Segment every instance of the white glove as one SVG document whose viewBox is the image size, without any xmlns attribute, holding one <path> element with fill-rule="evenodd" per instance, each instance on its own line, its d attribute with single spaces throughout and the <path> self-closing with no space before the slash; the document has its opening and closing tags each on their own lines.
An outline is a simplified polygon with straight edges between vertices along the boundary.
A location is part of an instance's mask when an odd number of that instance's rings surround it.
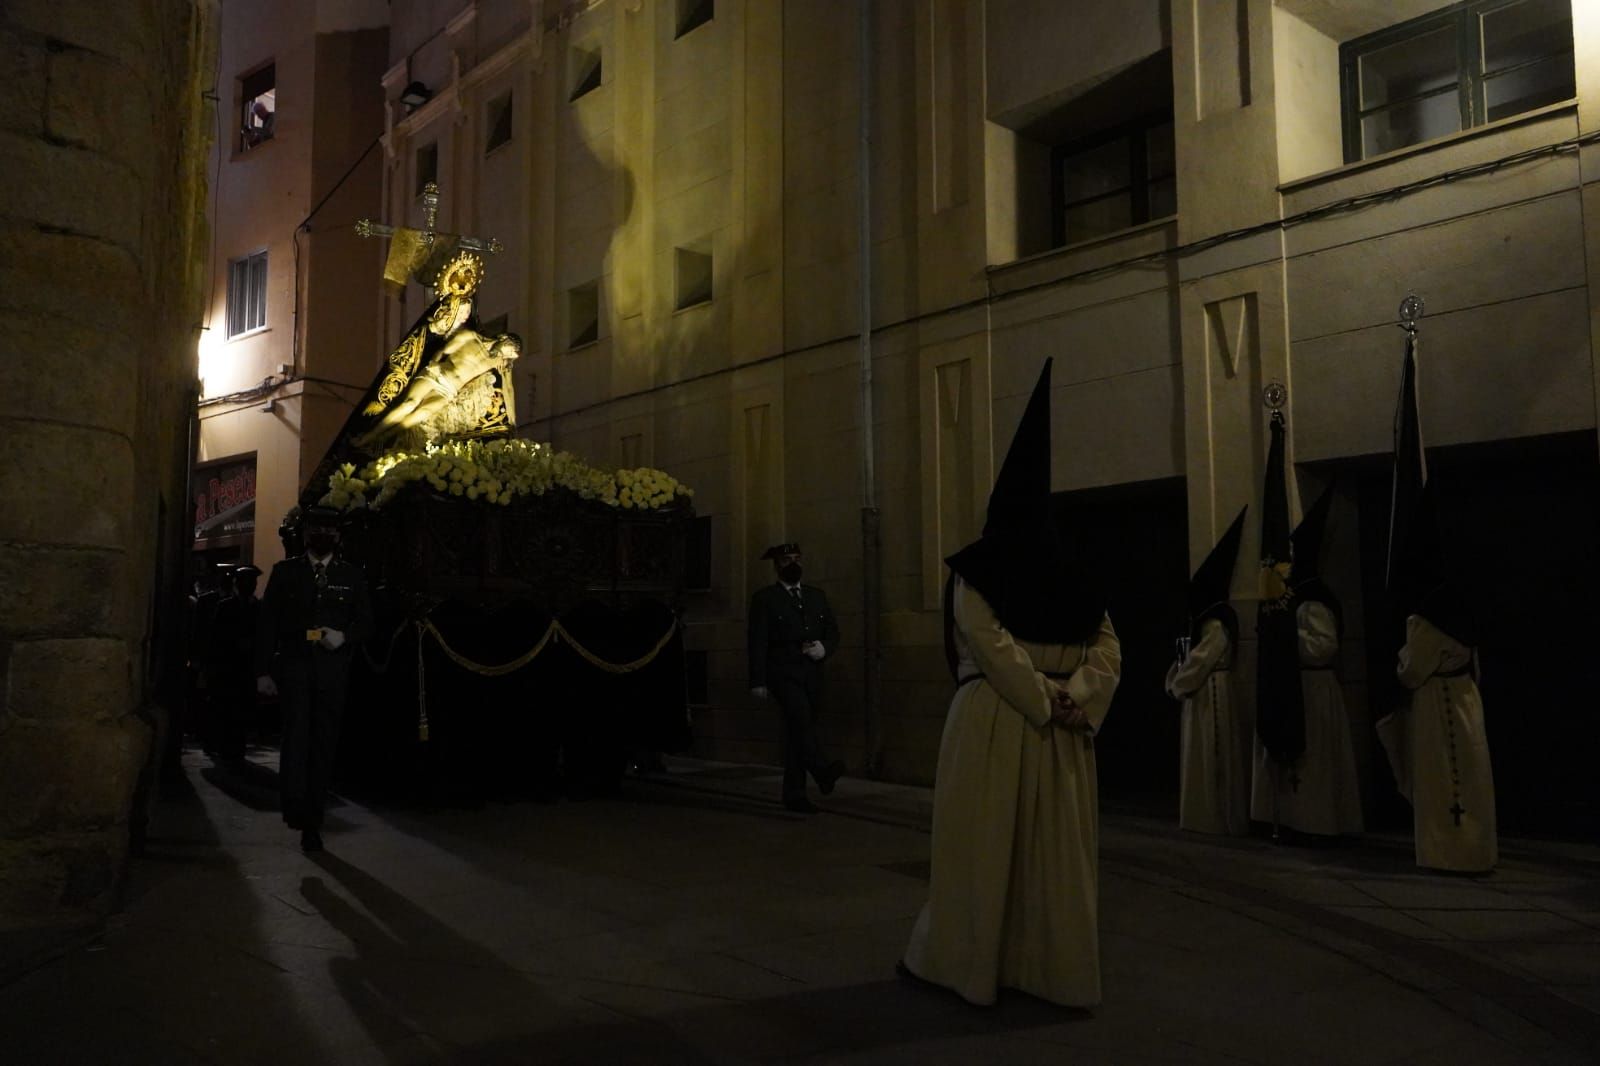
<svg viewBox="0 0 1600 1066">
<path fill-rule="evenodd" d="M 258 695 L 265 697 L 274 697 L 279 694 L 274 681 L 270 675 L 259 675 L 256 680 L 256 691 Z"/>
<path fill-rule="evenodd" d="M 802 648 L 802 653 L 814 661 L 820 661 L 825 657 L 826 652 L 822 644 L 818 641 L 809 641 Z"/>
<path fill-rule="evenodd" d="M 324 628 L 319 643 L 325 648 L 331 651 L 338 650 L 345 642 L 345 636 L 342 631 L 330 628 Z"/>
<path fill-rule="evenodd" d="M 768 689 L 764 686 L 751 687 L 751 694 L 756 698 L 760 700 L 765 700 L 769 698 Z"/>
</svg>

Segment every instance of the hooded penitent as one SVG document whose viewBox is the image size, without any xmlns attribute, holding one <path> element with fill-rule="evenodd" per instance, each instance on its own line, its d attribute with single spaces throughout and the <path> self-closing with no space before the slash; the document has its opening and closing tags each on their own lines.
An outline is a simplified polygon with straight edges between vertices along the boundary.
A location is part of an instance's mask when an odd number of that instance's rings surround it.
<svg viewBox="0 0 1600 1066">
<path fill-rule="evenodd" d="M 1189 636 L 1192 642 L 1199 643 L 1202 623 L 1213 618 L 1223 622 L 1232 643 L 1238 644 L 1238 621 L 1236 613 L 1229 603 L 1229 595 L 1248 505 L 1240 512 L 1193 574 L 1188 587 Z"/>
<path fill-rule="evenodd" d="M 1468 648 L 1477 646 L 1480 635 L 1468 590 L 1457 575 L 1441 533 L 1434 483 L 1430 480 L 1423 487 L 1407 526 L 1407 544 L 1397 555 L 1396 571 L 1390 592 L 1399 615 L 1418 614 Z"/>
<path fill-rule="evenodd" d="M 1105 601 L 1053 520 L 1050 493 L 1050 464 L 1051 460 L 1049 388 L 1052 361 L 1047 358 L 991 492 L 982 537 L 945 560 L 951 569 L 984 598 L 1005 628 L 1017 639 L 1040 643 L 1066 644 L 1086 640 L 1094 633 L 1105 613 Z M 947 582 L 945 601 L 947 656 L 954 674 L 954 660 L 951 582 Z"/>
<path fill-rule="evenodd" d="M 1305 752 L 1305 725 L 1298 650 L 1298 637 L 1294 599 L 1288 587 L 1292 555 L 1285 469 L 1285 430 L 1281 415 L 1275 411 L 1270 428 L 1271 440 L 1263 490 L 1261 561 L 1261 598 L 1258 605 L 1257 717 L 1256 732 L 1270 757 L 1281 766 L 1291 764 Z"/>
<path fill-rule="evenodd" d="M 1326 605 L 1333 613 L 1342 631 L 1343 617 L 1341 603 L 1323 579 L 1319 568 L 1327 521 L 1333 497 L 1331 485 L 1304 516 L 1292 534 L 1292 562 L 1290 583 L 1296 607 L 1301 603 L 1316 602 Z"/>
</svg>

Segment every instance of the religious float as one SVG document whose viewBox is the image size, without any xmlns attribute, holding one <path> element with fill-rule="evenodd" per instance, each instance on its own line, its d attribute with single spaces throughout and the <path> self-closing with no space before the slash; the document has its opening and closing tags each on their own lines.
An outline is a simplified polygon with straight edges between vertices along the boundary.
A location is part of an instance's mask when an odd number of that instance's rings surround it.
<svg viewBox="0 0 1600 1066">
<path fill-rule="evenodd" d="M 413 278 L 436 296 L 393 351 L 307 484 L 299 504 L 340 509 L 344 555 L 365 567 L 376 615 L 376 630 L 355 668 L 341 745 L 341 780 L 390 797 L 470 803 L 489 798 L 591 794 L 613 790 L 631 753 L 680 749 L 687 741 L 684 659 L 679 618 L 692 491 L 659 469 L 602 469 L 546 444 L 517 438 L 512 366 L 522 344 L 514 334 L 481 334 L 473 307 L 487 254 L 498 250 L 498 242 L 435 232 L 437 188 L 425 190 L 426 224 L 421 230 L 358 223 L 359 233 L 391 238 L 384 280 L 394 286 Z M 293 515 L 282 530 L 288 546 L 297 534 Z"/>
</svg>

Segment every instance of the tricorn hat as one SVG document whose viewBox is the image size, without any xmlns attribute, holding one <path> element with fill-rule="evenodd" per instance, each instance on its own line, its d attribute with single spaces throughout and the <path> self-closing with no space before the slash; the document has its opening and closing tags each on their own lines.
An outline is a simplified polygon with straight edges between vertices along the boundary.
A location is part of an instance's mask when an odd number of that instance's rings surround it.
<svg viewBox="0 0 1600 1066">
<path fill-rule="evenodd" d="M 760 557 L 764 560 L 775 559 L 789 554 L 798 555 L 802 554 L 800 545 L 796 542 L 786 542 L 770 546 Z"/>
</svg>

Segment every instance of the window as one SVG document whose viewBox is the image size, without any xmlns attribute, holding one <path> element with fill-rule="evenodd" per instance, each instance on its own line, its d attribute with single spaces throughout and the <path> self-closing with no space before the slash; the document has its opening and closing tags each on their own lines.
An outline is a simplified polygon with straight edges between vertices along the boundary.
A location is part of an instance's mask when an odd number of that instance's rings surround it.
<svg viewBox="0 0 1600 1066">
<path fill-rule="evenodd" d="M 415 186 L 414 195 L 421 197 L 428 183 L 437 183 L 438 167 L 438 146 L 436 142 L 418 148 L 415 157 Z"/>
<path fill-rule="evenodd" d="M 239 151 L 244 152 L 256 147 L 273 137 L 275 124 L 275 64 L 268 65 L 239 79 L 240 117 L 240 132 Z"/>
<path fill-rule="evenodd" d="M 573 86 L 568 101 L 575 101 L 600 87 L 602 83 L 602 56 L 600 48 L 597 46 L 589 50 L 574 48 L 570 54 L 570 70 L 573 76 Z"/>
<path fill-rule="evenodd" d="M 485 155 L 512 140 L 513 128 L 512 94 L 508 91 L 488 104 L 486 116 L 487 137 L 485 143 Z"/>
<path fill-rule="evenodd" d="M 679 310 L 710 302 L 713 295 L 713 261 L 708 241 L 700 247 L 675 247 L 675 307 Z"/>
<path fill-rule="evenodd" d="M 1575 97 L 1574 51 L 1570 0 L 1470 0 L 1344 44 L 1340 50 L 1346 161 L 1353 162 Z"/>
<path fill-rule="evenodd" d="M 568 291 L 568 350 L 595 343 L 598 339 L 599 310 L 598 281 L 592 281 Z"/>
<path fill-rule="evenodd" d="M 227 335 L 230 339 L 266 327 L 267 254 L 265 250 L 241 258 L 230 261 L 227 298 Z"/>
<path fill-rule="evenodd" d="M 714 16 L 714 0 L 677 0 L 677 26 L 675 37 L 680 38 L 702 25 L 712 20 Z"/>
<path fill-rule="evenodd" d="M 1174 130 L 1171 114 L 1161 114 L 1085 140 L 1055 146 L 1051 152 L 1051 170 L 1054 244 L 1058 246 L 1089 239 L 1177 213 Z"/>
</svg>

